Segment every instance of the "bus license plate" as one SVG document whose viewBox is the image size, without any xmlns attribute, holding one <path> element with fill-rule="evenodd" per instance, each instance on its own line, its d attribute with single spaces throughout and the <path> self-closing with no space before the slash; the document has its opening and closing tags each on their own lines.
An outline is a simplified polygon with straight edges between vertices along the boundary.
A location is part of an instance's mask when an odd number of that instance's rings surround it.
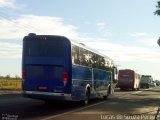
<svg viewBox="0 0 160 120">
<path fill-rule="evenodd" d="M 47 90 L 49 88 L 46 86 L 39 86 L 38 89 L 41 90 Z"/>
</svg>

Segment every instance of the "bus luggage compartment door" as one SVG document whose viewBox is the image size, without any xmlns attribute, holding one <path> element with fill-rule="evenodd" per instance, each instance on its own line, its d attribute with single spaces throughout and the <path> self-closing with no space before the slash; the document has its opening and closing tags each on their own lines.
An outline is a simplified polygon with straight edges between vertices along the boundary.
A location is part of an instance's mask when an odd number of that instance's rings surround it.
<svg viewBox="0 0 160 120">
<path fill-rule="evenodd" d="M 27 65 L 26 76 L 26 80 L 23 82 L 26 82 L 24 87 L 27 91 L 27 89 L 30 91 L 35 91 L 52 92 L 64 92 L 64 85 L 63 78 L 64 68 L 63 66 L 47 65 Z"/>
</svg>

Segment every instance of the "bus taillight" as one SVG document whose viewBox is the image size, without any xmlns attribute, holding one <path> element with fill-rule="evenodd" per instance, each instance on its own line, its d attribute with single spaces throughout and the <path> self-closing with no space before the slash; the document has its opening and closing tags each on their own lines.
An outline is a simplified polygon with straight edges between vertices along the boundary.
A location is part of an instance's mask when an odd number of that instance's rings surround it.
<svg viewBox="0 0 160 120">
<path fill-rule="evenodd" d="M 65 71 L 63 73 L 63 80 L 67 82 L 68 80 L 68 73 L 69 72 Z"/>
<path fill-rule="evenodd" d="M 24 70 L 22 70 L 22 78 L 23 80 L 26 79 L 26 71 Z"/>
<path fill-rule="evenodd" d="M 68 73 L 69 72 L 65 71 L 63 73 L 63 81 L 65 87 L 68 81 Z"/>
</svg>

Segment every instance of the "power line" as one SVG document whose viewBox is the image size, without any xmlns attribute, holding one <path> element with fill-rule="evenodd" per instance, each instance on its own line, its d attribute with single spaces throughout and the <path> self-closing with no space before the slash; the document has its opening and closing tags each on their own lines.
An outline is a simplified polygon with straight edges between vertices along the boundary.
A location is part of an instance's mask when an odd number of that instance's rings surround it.
<svg viewBox="0 0 160 120">
<path fill-rule="evenodd" d="M 23 29 L 25 29 L 27 31 L 31 31 L 32 29 L 30 28 L 32 28 L 38 32 L 42 32 L 39 28 L 32 26 L 28 24 L 24 24 L 24 23 L 17 24 L 17 21 L 13 18 L 7 14 L 5 14 L 10 12 L 6 9 L 2 8 L 0 10 L 0 17 L 6 20 L 9 20 L 7 21 L 16 25 L 18 26 L 16 27 L 21 27 L 22 25 Z M 16 14 L 13 16 L 18 16 Z M 14 22 L 14 20 L 15 20 L 15 21 Z"/>
</svg>

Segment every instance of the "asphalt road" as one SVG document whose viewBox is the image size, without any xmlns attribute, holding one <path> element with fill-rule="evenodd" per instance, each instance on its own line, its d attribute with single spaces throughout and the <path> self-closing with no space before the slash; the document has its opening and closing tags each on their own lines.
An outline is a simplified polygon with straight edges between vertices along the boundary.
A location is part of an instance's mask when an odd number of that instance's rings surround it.
<svg viewBox="0 0 160 120">
<path fill-rule="evenodd" d="M 145 89 L 138 91 L 129 91 L 131 90 L 125 91 L 115 90 L 115 91 L 114 95 L 111 95 L 107 101 L 105 101 L 101 99 L 97 99 L 91 100 L 89 105 L 85 107 L 80 104 L 81 103 L 73 102 L 55 102 L 55 101 L 51 104 L 46 104 L 44 101 L 28 99 L 29 98 L 24 98 L 19 94 L 14 94 L 0 95 L 0 119 L 5 120 L 22 120 L 20 119 L 27 120 L 154 120 L 157 113 L 158 107 L 160 107 L 160 87 L 156 87 L 146 90 Z"/>
</svg>

